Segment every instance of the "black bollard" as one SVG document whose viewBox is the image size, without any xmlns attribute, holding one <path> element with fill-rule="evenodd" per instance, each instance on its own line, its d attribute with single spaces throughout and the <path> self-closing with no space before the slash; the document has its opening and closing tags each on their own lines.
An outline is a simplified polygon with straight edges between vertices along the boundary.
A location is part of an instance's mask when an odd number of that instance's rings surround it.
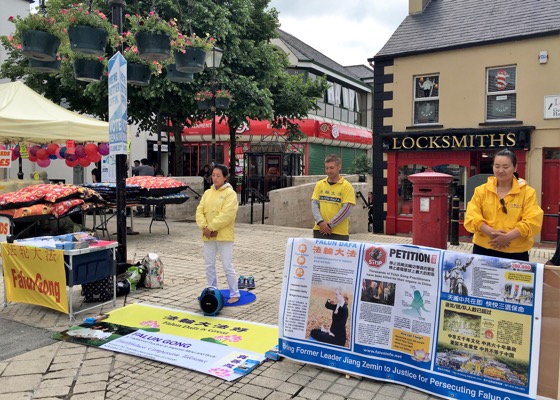
<svg viewBox="0 0 560 400">
<path fill-rule="evenodd" d="M 553 264 L 551 265 L 560 266 L 560 202 L 559 205 L 558 217 L 557 230 L 557 247 L 555 253 L 551 259 L 550 262 Z"/>
<path fill-rule="evenodd" d="M 459 238 L 458 240 L 459 234 L 459 196 L 453 196 L 452 201 L 452 216 L 450 220 L 451 224 L 450 245 L 459 245 Z"/>
</svg>

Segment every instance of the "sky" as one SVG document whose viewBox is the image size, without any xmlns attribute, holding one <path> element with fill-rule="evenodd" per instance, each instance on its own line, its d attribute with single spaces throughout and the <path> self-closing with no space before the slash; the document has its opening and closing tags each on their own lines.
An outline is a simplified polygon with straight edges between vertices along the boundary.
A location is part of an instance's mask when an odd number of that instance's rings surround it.
<svg viewBox="0 0 560 400">
<path fill-rule="evenodd" d="M 270 6 L 278 10 L 282 30 L 294 36 L 343 66 L 363 64 L 368 65 L 367 59 L 373 57 L 383 46 L 408 14 L 408 0 L 308 0 L 304 1 L 290 0 L 270 0 Z"/>
</svg>

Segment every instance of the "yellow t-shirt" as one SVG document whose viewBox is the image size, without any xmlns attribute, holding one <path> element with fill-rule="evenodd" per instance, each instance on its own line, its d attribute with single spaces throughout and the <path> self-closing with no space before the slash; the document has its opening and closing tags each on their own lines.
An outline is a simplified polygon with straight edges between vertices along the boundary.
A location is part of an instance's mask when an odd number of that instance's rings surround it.
<svg viewBox="0 0 560 400">
<path fill-rule="evenodd" d="M 318 200 L 321 214 L 324 221 L 330 221 L 340 210 L 345 203 L 356 204 L 355 193 L 353 187 L 348 181 L 341 177 L 337 183 L 333 184 L 329 184 L 327 177 L 317 182 L 312 197 L 313 200 Z M 332 233 L 339 235 L 349 235 L 349 221 L 347 217 L 343 221 L 333 228 Z M 315 224 L 313 230 L 319 230 L 319 226 Z"/>
</svg>

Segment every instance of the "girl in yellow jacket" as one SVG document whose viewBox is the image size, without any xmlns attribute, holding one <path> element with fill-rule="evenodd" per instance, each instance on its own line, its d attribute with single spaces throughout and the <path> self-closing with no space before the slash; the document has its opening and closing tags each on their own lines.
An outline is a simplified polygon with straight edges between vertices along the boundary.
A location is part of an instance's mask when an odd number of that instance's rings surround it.
<svg viewBox="0 0 560 400">
<path fill-rule="evenodd" d="M 526 181 L 517 176 L 517 159 L 515 153 L 507 149 L 495 153 L 493 168 L 494 176 L 488 178 L 487 183 L 478 186 L 468 204 L 464 222 L 465 229 L 473 233 L 473 254 L 479 254 L 525 261 L 529 261 L 529 251 L 533 245 L 533 237 L 539 233 L 542 227 L 543 211 L 537 203 L 535 190 L 528 185 Z"/>
<path fill-rule="evenodd" d="M 217 287 L 216 260 L 216 254 L 220 253 L 223 269 L 227 279 L 230 295 L 227 303 L 236 303 L 240 297 L 236 272 L 232 263 L 232 254 L 234 238 L 234 226 L 238 209 L 238 202 L 236 193 L 227 181 L 228 169 L 223 165 L 215 165 L 212 170 L 212 178 L 213 184 L 203 195 L 196 211 L 196 222 L 201 230 L 204 243 L 204 259 L 207 282 L 209 286 Z"/>
</svg>

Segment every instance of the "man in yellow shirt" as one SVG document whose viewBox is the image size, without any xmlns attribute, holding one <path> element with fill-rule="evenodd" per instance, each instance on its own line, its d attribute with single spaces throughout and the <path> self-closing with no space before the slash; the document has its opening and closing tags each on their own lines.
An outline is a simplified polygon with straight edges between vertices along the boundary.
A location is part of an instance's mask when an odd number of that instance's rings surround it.
<svg viewBox="0 0 560 400">
<path fill-rule="evenodd" d="M 316 223 L 313 229 L 314 238 L 323 238 L 337 240 L 349 241 L 349 222 L 348 218 L 351 214 L 352 208 L 356 203 L 354 190 L 351 184 L 340 175 L 342 164 L 341 158 L 337 155 L 331 154 L 325 158 L 325 168 L 327 177 L 317 182 L 312 197 L 311 203 L 313 216 Z"/>
</svg>

